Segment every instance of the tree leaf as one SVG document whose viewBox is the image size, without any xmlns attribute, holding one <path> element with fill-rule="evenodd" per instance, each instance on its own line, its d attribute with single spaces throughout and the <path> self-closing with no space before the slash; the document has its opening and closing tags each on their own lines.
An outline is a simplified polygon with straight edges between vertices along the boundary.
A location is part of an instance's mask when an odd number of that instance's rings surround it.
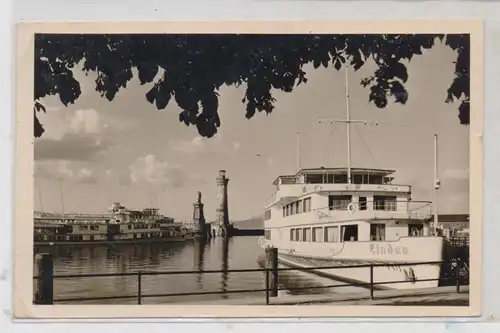
<svg viewBox="0 0 500 333">
<path fill-rule="evenodd" d="M 219 126 L 218 113 L 218 102 L 215 112 L 209 101 L 222 85 L 237 86 L 246 83 L 248 89 L 242 102 L 246 104 L 245 117 L 252 118 L 257 111 L 271 113 L 274 109 L 273 89 L 291 93 L 295 87 L 307 81 L 303 67 L 311 63 L 314 68 L 327 67 L 329 60 L 338 71 L 347 58 L 355 70 L 361 69 L 370 57 L 376 59 L 379 69 L 360 83 L 366 87 L 370 86 L 369 100 L 381 108 L 387 106 L 387 94 L 394 95 L 396 103 L 406 103 L 408 92 L 395 83 L 394 78 L 406 83 L 408 79 L 407 68 L 403 63 L 421 54 L 423 49 L 431 48 L 440 37 L 446 45 L 457 52 L 454 79 L 445 93 L 449 102 L 458 99 L 468 100 L 470 93 L 470 36 L 465 34 L 439 35 L 411 34 L 401 35 L 317 35 L 305 34 L 269 35 L 221 34 L 213 35 L 159 34 L 155 35 L 95 34 L 36 34 L 35 39 L 35 84 L 34 102 L 56 94 L 64 105 L 72 104 L 81 96 L 81 88 L 73 73 L 75 66 L 81 63 L 85 72 L 96 72 L 95 90 L 111 102 L 120 90 L 126 88 L 133 75 L 133 67 L 137 68 L 139 83 L 144 84 L 153 82 L 161 68 L 167 74 L 145 94 L 147 101 L 160 109 L 165 109 L 174 94 L 177 105 L 183 110 L 179 115 L 179 121 L 189 124 L 196 124 L 201 136 L 213 136 Z M 459 110 L 461 122 L 467 122 L 468 103 L 462 103 Z M 35 112 L 42 110 L 38 104 L 34 104 Z M 199 113 L 199 103 L 206 104 Z M 42 135 L 43 131 L 35 130 L 35 135 Z"/>
</svg>

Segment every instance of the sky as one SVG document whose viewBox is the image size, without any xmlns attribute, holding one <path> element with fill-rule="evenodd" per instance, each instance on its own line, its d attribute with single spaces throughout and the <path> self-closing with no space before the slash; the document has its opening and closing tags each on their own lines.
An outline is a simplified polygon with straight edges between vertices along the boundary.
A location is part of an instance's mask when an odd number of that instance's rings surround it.
<svg viewBox="0 0 500 333">
<path fill-rule="evenodd" d="M 178 122 L 179 107 L 172 101 L 165 110 L 159 111 L 144 97 L 151 85 L 142 85 L 136 77 L 110 102 L 95 91 L 95 74 L 75 69 L 75 75 L 81 84 L 82 96 L 66 108 L 55 95 L 42 101 L 47 107 L 47 114 L 39 113 L 39 117 L 46 130 L 42 137 L 35 140 L 35 210 L 55 212 L 104 213 L 113 202 L 119 202 L 131 209 L 157 207 L 163 214 L 185 221 L 190 219 L 198 191 L 202 192 L 207 220 L 215 219 L 217 204 L 216 177 L 220 169 L 225 169 L 230 180 L 228 190 L 230 219 L 237 220 L 263 215 L 264 201 L 273 193 L 272 183 L 278 175 L 295 173 L 297 166 L 296 132 L 300 133 L 299 154 L 301 167 L 347 167 L 345 125 L 318 124 L 318 118 L 344 118 L 346 111 L 345 88 L 345 70 L 306 67 L 308 82 L 288 93 L 274 91 L 276 109 L 270 114 L 260 113 L 249 120 L 245 118 L 245 104 L 241 103 L 246 86 L 220 88 L 219 109 L 222 124 L 217 135 L 209 139 L 200 137 L 195 127 Z M 352 167 L 385 168 L 396 170 L 394 183 L 412 185 L 413 200 L 432 200 L 434 151 L 433 134 L 437 132 L 439 139 L 439 176 L 442 184 L 438 194 L 440 214 L 469 213 L 469 128 L 458 123 L 458 103 L 445 104 L 446 91 L 453 78 L 455 52 L 440 43 L 413 59 L 408 65 L 409 80 L 406 84 L 410 97 L 406 105 L 391 103 L 383 110 L 368 102 L 369 89 L 360 85 L 360 81 L 374 73 L 375 65 L 370 62 L 356 72 L 349 69 L 350 110 L 352 119 L 387 121 L 376 126 L 354 125 L 351 131 Z"/>
</svg>

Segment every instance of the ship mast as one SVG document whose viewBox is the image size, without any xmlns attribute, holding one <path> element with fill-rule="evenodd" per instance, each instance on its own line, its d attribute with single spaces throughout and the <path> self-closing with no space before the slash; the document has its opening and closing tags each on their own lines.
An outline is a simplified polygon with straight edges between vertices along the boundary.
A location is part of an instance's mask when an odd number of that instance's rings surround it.
<svg viewBox="0 0 500 333">
<path fill-rule="evenodd" d="M 351 158 L 351 124 L 360 123 L 366 125 L 373 124 L 377 125 L 380 123 L 387 123 L 391 121 L 382 121 L 360 120 L 355 120 L 351 119 L 350 111 L 349 98 L 350 98 L 349 91 L 349 84 L 348 75 L 350 66 L 346 63 L 345 66 L 345 86 L 346 108 L 346 119 L 319 119 L 318 121 L 319 123 L 326 122 L 331 124 L 338 123 L 346 123 L 346 132 L 347 154 L 347 181 L 349 188 L 352 183 L 352 178 L 351 171 L 352 167 Z"/>
<path fill-rule="evenodd" d="M 44 211 L 42 196 L 41 187 L 40 185 L 36 188 L 38 189 L 38 192 L 39 200 L 42 214 Z"/>
<path fill-rule="evenodd" d="M 348 185 L 352 184 L 351 183 L 351 158 L 350 125 L 351 125 L 350 121 L 349 94 L 349 87 L 348 74 L 349 68 L 346 64 L 345 78 L 345 82 L 346 104 L 346 127 L 347 155 L 347 163 L 348 173 L 347 177 Z"/>
</svg>

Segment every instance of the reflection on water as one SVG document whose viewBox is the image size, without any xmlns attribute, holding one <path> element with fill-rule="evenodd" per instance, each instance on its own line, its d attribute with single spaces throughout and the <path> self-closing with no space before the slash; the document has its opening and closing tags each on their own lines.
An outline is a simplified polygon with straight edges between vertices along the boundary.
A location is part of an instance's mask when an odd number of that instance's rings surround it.
<svg viewBox="0 0 500 333">
<path fill-rule="evenodd" d="M 54 259 L 54 271 L 55 275 L 66 274 L 121 273 L 144 271 L 169 271 L 190 270 L 198 272 L 206 270 L 221 270 L 221 273 L 203 273 L 152 276 L 141 276 L 142 295 L 199 292 L 224 291 L 242 289 L 261 289 L 265 287 L 264 272 L 245 272 L 231 273 L 227 270 L 262 268 L 264 252 L 259 246 L 257 237 L 244 236 L 226 239 L 220 238 L 180 243 L 103 246 L 83 247 L 36 247 L 35 252 L 51 252 Z M 54 280 L 54 299 L 62 298 L 137 295 L 137 276 L 116 276 L 110 277 L 59 279 Z M 142 304 L 181 302 L 206 301 L 231 298 L 264 297 L 264 292 L 208 295 L 200 295 L 142 298 Z M 288 288 L 318 285 L 317 278 L 305 273 L 287 272 L 280 272 L 280 287 Z M 135 299 L 128 300 L 90 301 L 84 303 L 131 304 L 137 303 Z M 326 292 L 321 289 L 312 289 L 305 291 L 291 291 L 291 293 L 313 293 Z"/>
<path fill-rule="evenodd" d="M 225 240 L 220 238 L 181 243 L 101 246 L 85 247 L 36 247 L 35 252 L 51 252 L 54 259 L 54 274 L 122 273 L 144 271 L 168 271 L 191 270 L 195 271 L 212 270 L 222 270 L 221 273 L 203 273 L 175 275 L 142 276 L 142 295 L 194 292 L 223 291 L 241 289 L 264 289 L 264 276 L 262 272 L 228 273 L 228 269 L 238 269 L 259 268 L 258 259 L 264 252 L 259 246 L 256 237 L 236 237 Z M 119 295 L 137 295 L 137 276 L 118 276 L 109 277 L 55 279 L 54 284 L 54 298 L 87 297 L 95 297 Z M 264 297 L 262 292 L 250 294 L 197 295 L 142 299 L 144 303 L 160 303 L 247 297 L 251 296 Z M 91 303 L 135 303 L 137 300 L 95 301 Z"/>
</svg>

